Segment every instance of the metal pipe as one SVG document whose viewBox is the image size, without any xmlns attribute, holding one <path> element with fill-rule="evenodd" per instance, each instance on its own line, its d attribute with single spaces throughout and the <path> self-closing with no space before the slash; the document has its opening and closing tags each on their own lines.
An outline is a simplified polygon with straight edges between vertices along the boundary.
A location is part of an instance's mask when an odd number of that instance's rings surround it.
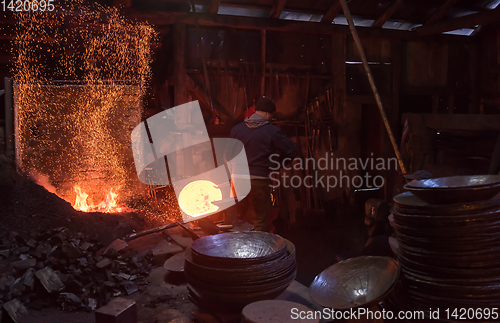
<svg viewBox="0 0 500 323">
<path fill-rule="evenodd" d="M 4 91 L 5 103 L 5 145 L 6 143 L 5 150 L 5 155 L 9 157 L 14 157 L 15 152 L 14 147 L 14 126 L 13 107 L 13 103 L 12 78 L 4 77 L 4 85 L 5 93 Z"/>
<path fill-rule="evenodd" d="M 378 91 L 370 69 L 368 64 L 367 59 L 358 34 L 353 22 L 349 9 L 345 0 L 340 0 L 341 5 L 342 7 L 355 43 L 361 57 L 363 65 L 376 100 L 379 110 L 397 158 L 400 167 L 403 174 L 407 173 L 400 152 L 393 134 L 383 106 L 381 98 Z"/>
</svg>

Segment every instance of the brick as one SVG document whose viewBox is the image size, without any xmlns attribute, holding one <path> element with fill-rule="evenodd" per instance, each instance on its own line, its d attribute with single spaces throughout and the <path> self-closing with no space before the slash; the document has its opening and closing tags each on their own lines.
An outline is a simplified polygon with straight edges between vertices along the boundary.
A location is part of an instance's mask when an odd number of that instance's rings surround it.
<svg viewBox="0 0 500 323">
<path fill-rule="evenodd" d="M 134 301 L 123 298 L 115 298 L 106 305 L 96 310 L 95 315 L 95 323 L 137 323 L 137 306 Z"/>
</svg>

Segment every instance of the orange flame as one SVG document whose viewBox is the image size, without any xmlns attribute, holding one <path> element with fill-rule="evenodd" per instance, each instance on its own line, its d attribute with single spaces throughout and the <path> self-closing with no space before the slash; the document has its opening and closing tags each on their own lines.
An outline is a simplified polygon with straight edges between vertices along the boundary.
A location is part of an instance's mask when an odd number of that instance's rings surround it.
<svg viewBox="0 0 500 323">
<path fill-rule="evenodd" d="M 76 210 L 86 212 L 95 212 L 112 213 L 121 212 L 122 208 L 117 206 L 116 197 L 119 195 L 113 191 L 113 188 L 110 189 L 104 201 L 96 205 L 91 202 L 89 203 L 87 202 L 88 194 L 82 191 L 79 185 L 75 185 L 74 190 L 76 194 L 76 198 L 73 207 Z"/>
</svg>

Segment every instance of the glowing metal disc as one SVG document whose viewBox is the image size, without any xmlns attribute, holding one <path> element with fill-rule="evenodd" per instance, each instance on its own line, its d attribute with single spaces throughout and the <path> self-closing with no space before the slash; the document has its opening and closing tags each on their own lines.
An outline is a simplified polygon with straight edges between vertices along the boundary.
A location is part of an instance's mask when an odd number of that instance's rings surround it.
<svg viewBox="0 0 500 323">
<path fill-rule="evenodd" d="M 194 217 L 199 216 L 217 211 L 219 207 L 211 203 L 222 199 L 222 194 L 220 189 L 216 187 L 216 184 L 207 180 L 199 180 L 190 183 L 183 188 L 179 195 L 178 200 L 180 208 L 187 214 Z"/>
</svg>

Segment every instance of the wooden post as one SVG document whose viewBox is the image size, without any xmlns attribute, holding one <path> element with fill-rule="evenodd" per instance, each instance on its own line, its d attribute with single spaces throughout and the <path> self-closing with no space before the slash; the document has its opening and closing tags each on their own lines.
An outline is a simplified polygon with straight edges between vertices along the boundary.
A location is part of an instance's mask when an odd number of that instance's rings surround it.
<svg viewBox="0 0 500 323">
<path fill-rule="evenodd" d="M 479 63 L 479 52 L 477 44 L 474 44 L 469 47 L 470 53 L 470 62 L 469 66 L 470 82 L 470 92 L 468 109 L 468 113 L 471 114 L 477 113 L 479 109 L 478 108 L 479 103 L 478 92 L 479 70 L 480 70 Z"/>
<path fill-rule="evenodd" d="M 260 92 L 261 96 L 265 96 L 265 90 L 266 86 L 265 82 L 266 66 L 266 30 L 261 30 L 261 62 L 260 60 L 261 66 L 261 88 Z"/>
<path fill-rule="evenodd" d="M 173 28 L 174 60 L 174 104 L 177 106 L 189 102 L 189 97 L 186 84 L 187 80 L 186 67 L 186 24 L 174 24 Z M 186 148 L 178 151 L 176 153 L 177 162 L 185 167 L 176 167 L 177 172 L 176 176 L 187 175 L 185 170 L 192 170 L 193 166 L 192 153 L 191 148 Z M 185 108 L 182 110 L 176 109 L 174 115 L 176 124 L 181 127 L 187 125 L 189 122 L 189 116 Z M 190 147 L 190 132 L 186 132 L 182 134 L 182 141 L 185 147 Z"/>
<path fill-rule="evenodd" d="M 188 92 L 186 86 L 186 54 L 186 24 L 174 24 L 173 29 L 174 59 L 174 104 L 175 106 L 183 104 L 188 102 Z"/>
<path fill-rule="evenodd" d="M 392 97 L 391 122 L 391 127 L 394 128 L 398 126 L 399 122 L 399 107 L 400 85 L 401 76 L 402 54 L 403 56 L 402 48 L 402 44 L 400 40 L 394 40 L 391 45 L 392 74 Z"/>
<path fill-rule="evenodd" d="M 342 116 L 343 111 L 345 106 L 346 96 L 346 38 L 345 34 L 334 33 L 336 34 L 332 34 L 332 55 L 331 72 L 334 82 L 334 91 L 333 96 L 334 112 L 335 116 Z"/>
</svg>

